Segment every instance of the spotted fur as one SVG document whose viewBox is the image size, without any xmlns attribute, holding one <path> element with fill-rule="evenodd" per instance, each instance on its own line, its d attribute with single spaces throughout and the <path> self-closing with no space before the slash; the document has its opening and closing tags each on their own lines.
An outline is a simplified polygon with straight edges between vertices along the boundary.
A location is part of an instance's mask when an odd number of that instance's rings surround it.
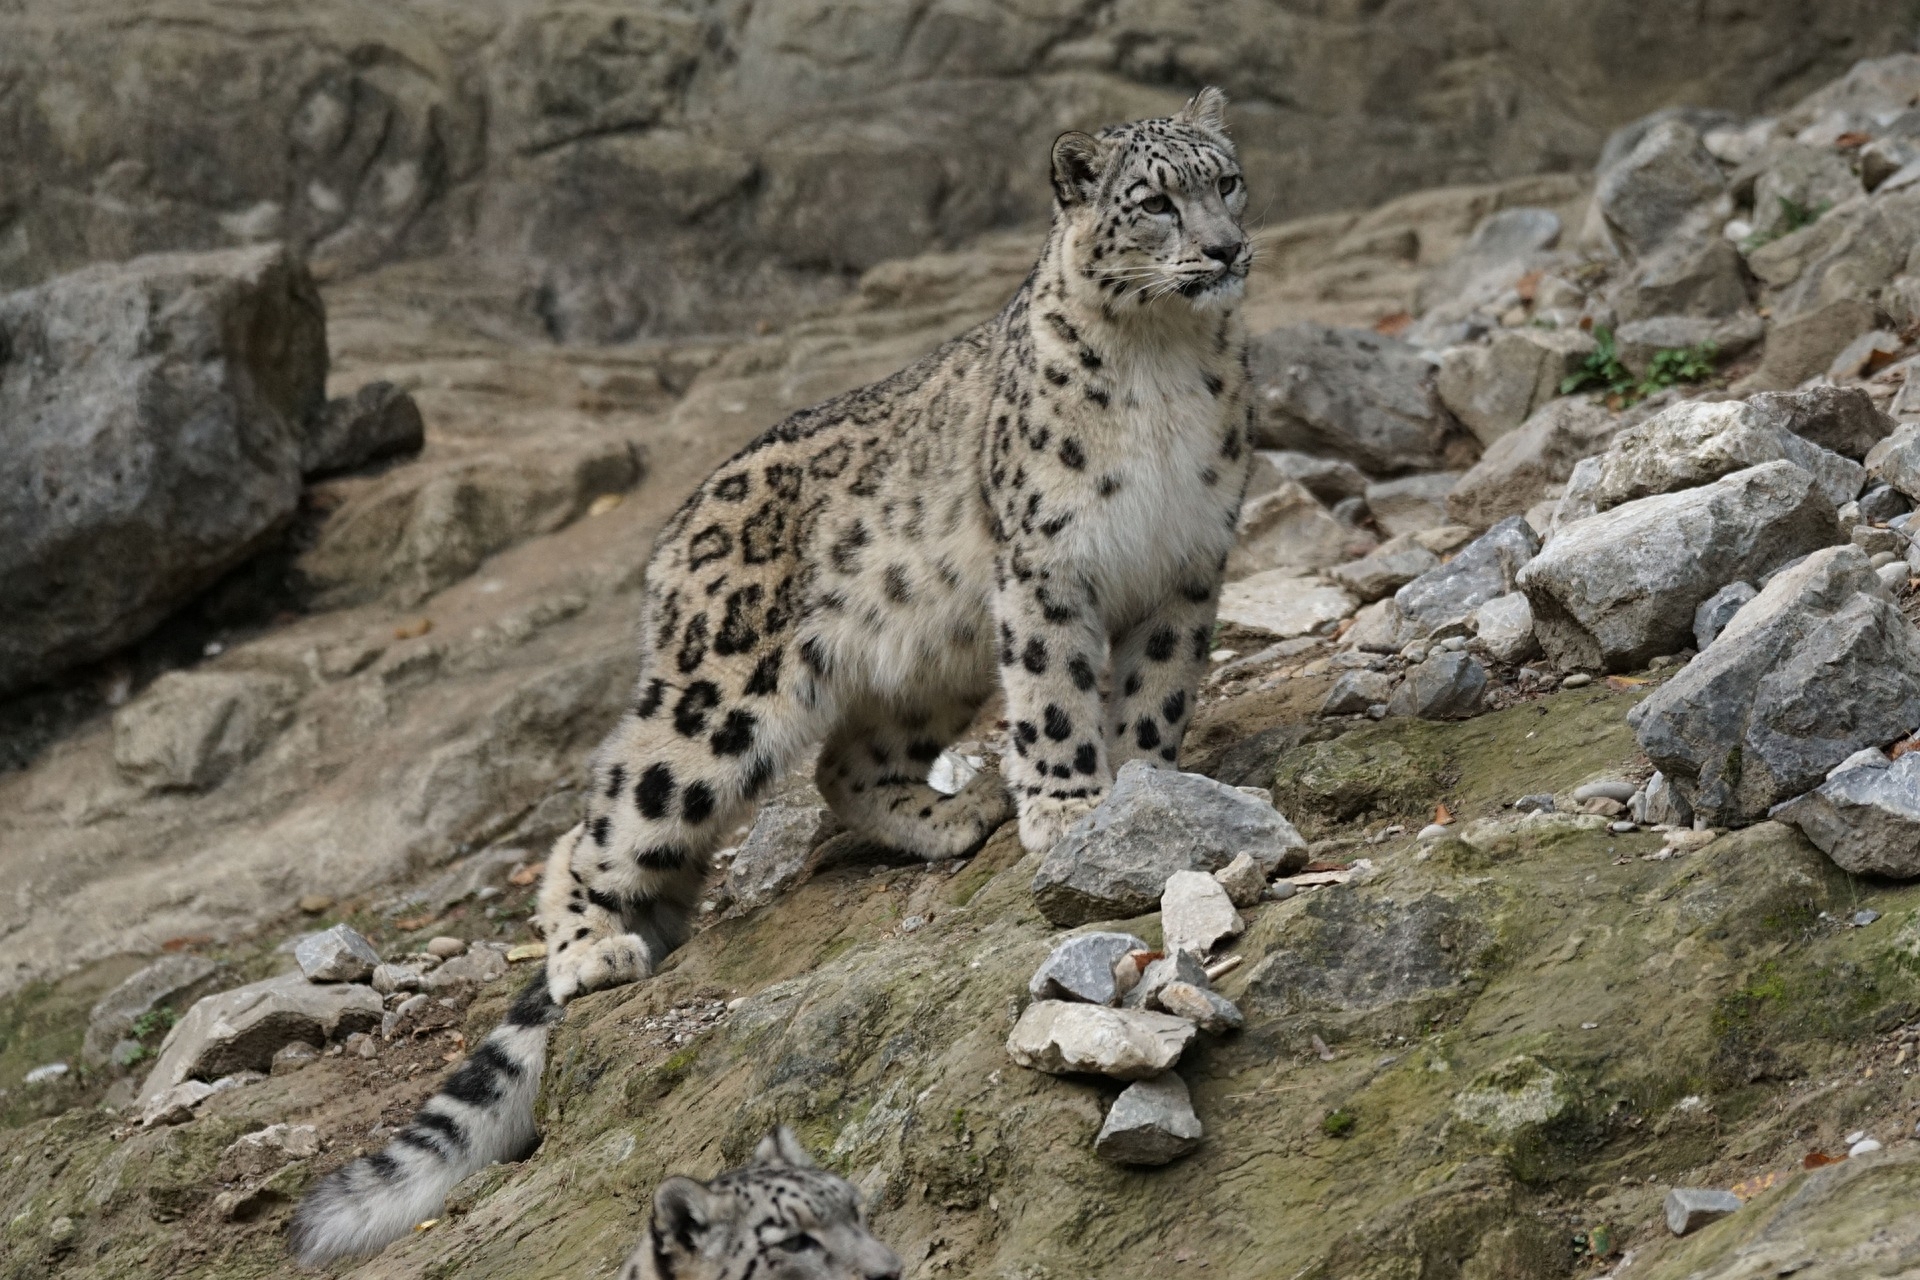
<svg viewBox="0 0 1920 1280">
<path fill-rule="evenodd" d="M 780 1127 L 763 1139 L 749 1164 L 703 1183 L 682 1177 L 670 1178 L 657 1190 L 647 1233 L 623 1266 L 618 1280 L 899 1280 L 902 1264 L 894 1252 L 868 1232 L 858 1190 L 845 1180 L 818 1167 L 788 1128 Z"/>
<path fill-rule="evenodd" d="M 585 819 L 549 853 L 538 902 L 550 1001 L 646 977 L 685 937 L 712 850 L 786 769 L 818 743 L 817 786 L 849 830 L 931 860 L 967 855 L 1016 812 L 1023 845 L 1042 851 L 1103 798 L 1119 765 L 1137 757 L 1161 768 L 1176 763 L 1210 645 L 1220 581 L 1251 462 L 1244 338 L 1235 312 L 1252 256 L 1240 223 L 1246 195 L 1217 90 L 1207 89 L 1174 116 L 1059 137 L 1052 152 L 1055 219 L 1040 262 L 1001 313 L 890 378 L 791 415 L 721 466 L 663 528 L 645 574 L 641 675 L 628 711 L 596 754 Z M 456 1171 L 532 1132 L 531 1115 L 485 1119 L 464 1110 L 465 1146 L 424 1134 L 380 1169 L 326 1184 L 308 1230 L 306 1256 L 375 1245 L 432 1212 Z M 951 797 L 927 785 L 931 765 L 996 690 L 1004 690 L 1010 727 L 1003 777 L 985 770 Z M 435 1099 L 418 1120 L 454 1112 Z M 498 1106 L 531 1100 L 503 1087 Z"/>
</svg>

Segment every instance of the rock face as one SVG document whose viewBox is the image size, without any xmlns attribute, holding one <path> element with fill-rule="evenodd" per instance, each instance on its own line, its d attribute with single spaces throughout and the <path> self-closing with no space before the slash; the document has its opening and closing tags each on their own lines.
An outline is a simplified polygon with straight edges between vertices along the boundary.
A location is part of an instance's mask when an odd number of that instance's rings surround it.
<svg viewBox="0 0 1920 1280">
<path fill-rule="evenodd" d="M 317 1045 L 353 1032 L 378 1027 L 383 1009 L 381 998 L 369 987 L 356 984 L 313 984 L 295 972 L 202 998 L 170 1031 L 139 1095 L 143 1106 L 175 1086 L 192 1079 L 212 1079 L 245 1070 L 267 1071 L 277 1050 L 294 1039 Z"/>
<path fill-rule="evenodd" d="M 1819 786 L 1828 770 L 1860 749 L 1896 740 L 1920 724 L 1920 633 L 1900 614 L 1857 547 L 1843 546 L 1820 551 L 1775 576 L 1702 654 L 1627 715 L 1644 751 L 1696 815 L 1715 825 L 1745 824 L 1764 816 L 1773 805 Z"/>
<path fill-rule="evenodd" d="M 1777 806 L 1770 815 L 1777 820 L 1795 824 L 1841 868 L 1853 874 L 1912 879 L 1920 876 L 1920 753 L 1909 752 L 1889 763 L 1883 755 L 1849 767 L 1843 764 L 1820 787 Z"/>
<path fill-rule="evenodd" d="M 1703 487 L 1642 499 L 1568 525 L 1519 574 L 1518 583 L 1534 608 L 1535 632 L 1548 656 L 1559 668 L 1628 669 L 1689 644 L 1696 608 L 1727 582 L 1749 578 L 1836 540 L 1833 510 L 1810 474 L 1787 462 L 1775 462 L 1736 473 Z"/>
<path fill-rule="evenodd" d="M 1499 522 L 1444 564 L 1420 576 L 1397 591 L 1393 597 L 1400 614 L 1421 636 L 1465 619 L 1484 603 L 1513 591 L 1522 570 L 1540 551 L 1539 538 L 1523 517 L 1513 516 Z"/>
<path fill-rule="evenodd" d="M 1215 871 L 1244 851 L 1256 859 L 1269 875 L 1306 864 L 1306 844 L 1296 830 L 1271 805 L 1203 776 L 1155 769 L 1140 760 L 1123 765 L 1105 802 L 1073 826 L 1044 858 L 1030 886 L 1039 909 L 1054 924 L 1067 927 L 1096 920 L 1123 918 L 1155 910 L 1168 877 L 1179 871 Z"/>
<path fill-rule="evenodd" d="M 1204 1127 L 1194 1112 L 1186 1083 L 1174 1072 L 1133 1083 L 1124 1090 L 1110 1108 L 1095 1143 L 1095 1152 L 1103 1158 L 1122 1165 L 1157 1166 L 1166 1164 L 1196 1149 L 1204 1135 Z"/>
<path fill-rule="evenodd" d="M 1622 424 L 1620 419 L 1589 397 L 1569 396 L 1550 401 L 1514 430 L 1497 439 L 1451 490 L 1446 501 L 1451 517 L 1474 528 L 1486 528 L 1509 516 L 1522 515 L 1539 500 L 1544 486 L 1565 483 L 1579 462 L 1602 451 Z"/>
<path fill-rule="evenodd" d="M 1434 469 L 1445 463 L 1451 420 L 1433 392 L 1433 370 L 1410 346 L 1368 331 L 1339 329 L 1304 322 L 1261 335 L 1250 341 L 1249 354 L 1254 381 L 1255 439 L 1261 448 L 1307 451 L 1345 458 L 1375 476 Z"/>
<path fill-rule="evenodd" d="M 183 671 L 167 673 L 113 717 L 114 762 L 124 776 L 151 790 L 201 790 L 215 786 L 260 751 L 289 724 L 298 690 L 291 680 L 264 672 Z"/>
<path fill-rule="evenodd" d="M 1835 509 L 1858 496 L 1866 474 L 1859 463 L 1813 444 L 1779 424 L 1778 415 L 1757 413 L 1738 400 L 1713 403 L 1683 402 L 1616 436 L 1607 452 L 1576 466 L 1562 502 L 1561 512 L 1577 515 L 1604 511 L 1642 497 L 1696 487 L 1747 468 L 1774 461 L 1789 461 L 1814 476 L 1824 496 Z"/>
<path fill-rule="evenodd" d="M 83 1060 L 94 1067 L 106 1062 L 116 1043 L 130 1035 L 136 1022 L 145 1014 L 213 973 L 217 966 L 208 959 L 188 953 L 168 954 L 130 975 L 92 1007 L 82 1051 Z"/>
<path fill-rule="evenodd" d="M 85 270 L 0 299 L 0 448 L 14 482 L 0 489 L 0 695 L 143 637 L 168 612 L 256 550 L 290 518 L 298 501 L 303 424 L 321 408 L 327 353 L 322 305 L 307 270 L 277 246 L 216 253 L 157 255 Z"/>
<path fill-rule="evenodd" d="M 332 399 L 309 425 L 302 442 L 302 471 L 308 478 L 350 470 L 397 455 L 417 453 L 424 443 L 424 421 L 413 397 L 390 382 L 369 383 L 351 396 Z"/>
<path fill-rule="evenodd" d="M 1106 932 L 1094 932 L 1073 937 L 1059 945 L 1034 974 L 1027 985 L 1033 1000 L 1063 1000 L 1105 1005 L 1118 1003 L 1121 993 L 1115 983 L 1114 964 L 1127 954 L 1151 949 L 1144 941 L 1130 934 Z"/>
<path fill-rule="evenodd" d="M 1036 1000 L 1021 1016 L 1007 1040 L 1008 1053 L 1018 1065 L 1054 1074 L 1087 1072 L 1124 1080 L 1145 1080 L 1171 1069 L 1197 1034 L 1194 1024 L 1182 1018 L 1138 1009 L 1114 1009 L 1096 1005 Z"/>
<path fill-rule="evenodd" d="M 1488 447 L 1520 426 L 1532 413 L 1558 396 L 1561 381 L 1595 350 L 1595 340 L 1584 331 L 1573 329 L 1504 329 L 1497 331 L 1486 345 L 1457 347 L 1446 352 L 1439 367 L 1437 390 L 1443 404 Z"/>
<path fill-rule="evenodd" d="M 1863 460 L 1871 449 L 1895 430 L 1895 421 L 1877 409 L 1865 388 L 1817 386 L 1802 391 L 1757 393 L 1746 400 L 1750 413 L 1757 422 L 1780 427 L 1826 449 L 1855 460 Z"/>
</svg>

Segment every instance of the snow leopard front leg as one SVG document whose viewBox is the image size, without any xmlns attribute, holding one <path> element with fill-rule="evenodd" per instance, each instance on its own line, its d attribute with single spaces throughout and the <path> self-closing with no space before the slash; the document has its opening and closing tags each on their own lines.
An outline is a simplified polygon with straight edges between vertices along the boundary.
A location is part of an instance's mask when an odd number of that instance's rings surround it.
<svg viewBox="0 0 1920 1280">
<path fill-rule="evenodd" d="M 1177 766 L 1180 745 L 1196 708 L 1198 684 L 1206 672 L 1217 610 L 1219 574 L 1197 574 L 1186 581 L 1145 620 L 1127 633 L 1116 647 L 1112 669 L 1113 687 L 1107 718 L 1109 758 L 1114 771 L 1131 759 L 1141 759 L 1161 768 Z"/>
<path fill-rule="evenodd" d="M 1001 557 L 993 603 L 1002 684 L 1006 695 L 1009 736 L 1002 767 L 1017 804 L 1021 844 L 1030 851 L 1048 850 L 1073 822 L 1094 809 L 1110 789 L 1111 771 L 1101 725 L 1100 673 L 1106 668 L 1107 642 L 1089 587 L 1067 566 L 1040 567 L 1017 549 Z"/>
</svg>

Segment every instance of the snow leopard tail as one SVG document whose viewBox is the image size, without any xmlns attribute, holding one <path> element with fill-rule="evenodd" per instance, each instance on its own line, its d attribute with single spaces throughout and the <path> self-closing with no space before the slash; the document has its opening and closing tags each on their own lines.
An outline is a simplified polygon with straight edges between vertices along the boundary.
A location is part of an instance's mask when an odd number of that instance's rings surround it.
<svg viewBox="0 0 1920 1280">
<path fill-rule="evenodd" d="M 550 1025 L 561 1017 L 561 1008 L 549 998 L 544 965 L 514 1000 L 504 1019 L 462 1063 L 384 1150 L 353 1161 L 318 1183 L 301 1201 L 290 1230 L 292 1252 L 302 1266 L 315 1266 L 343 1256 L 373 1253 L 408 1233 L 419 1222 L 440 1215 L 447 1192 L 463 1178 L 493 1162 L 524 1158 L 539 1142 L 533 1108 L 542 1075 Z"/>
</svg>

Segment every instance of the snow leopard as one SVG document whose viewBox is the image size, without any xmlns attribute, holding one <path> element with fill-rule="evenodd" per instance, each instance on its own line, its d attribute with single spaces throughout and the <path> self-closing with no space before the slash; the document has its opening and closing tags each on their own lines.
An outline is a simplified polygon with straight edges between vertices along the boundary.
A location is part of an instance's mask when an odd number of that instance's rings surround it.
<svg viewBox="0 0 1920 1280">
<path fill-rule="evenodd" d="M 376 1248 L 429 1215 L 458 1178 L 536 1141 L 531 1111 L 550 1023 L 575 995 L 644 978 L 686 938 L 714 848 L 787 769 L 817 747 L 816 785 L 844 826 L 857 835 L 931 861 L 967 857 L 1011 818 L 1024 848 L 1041 852 L 1099 804 L 1123 763 L 1175 767 L 1211 647 L 1218 594 L 1252 460 L 1244 332 L 1237 312 L 1253 253 L 1242 224 L 1247 194 L 1218 89 L 1206 88 L 1174 115 L 1059 136 L 1051 147 L 1052 224 L 1037 264 L 1001 312 L 891 377 L 792 414 L 722 464 L 663 526 L 644 574 L 640 675 L 630 704 L 590 763 L 585 819 L 557 840 L 546 861 L 535 918 L 547 946 L 543 975 L 391 1146 L 322 1182 L 299 1211 L 295 1245 L 308 1261 Z M 1009 728 L 1000 770 L 982 770 L 952 795 L 928 784 L 932 765 L 998 691 Z"/>
</svg>

